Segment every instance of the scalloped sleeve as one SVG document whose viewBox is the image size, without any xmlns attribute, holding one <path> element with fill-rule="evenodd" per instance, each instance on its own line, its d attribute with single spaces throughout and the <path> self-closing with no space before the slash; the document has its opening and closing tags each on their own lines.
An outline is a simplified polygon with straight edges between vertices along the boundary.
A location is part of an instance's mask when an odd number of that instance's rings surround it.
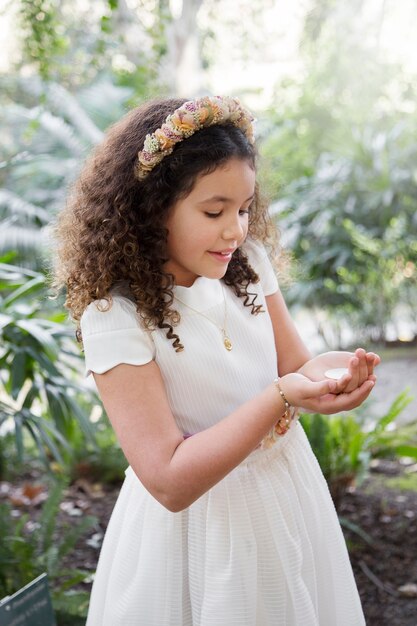
<svg viewBox="0 0 417 626">
<path fill-rule="evenodd" d="M 84 348 L 85 362 L 85 376 L 88 377 L 93 372 L 101 374 L 122 363 L 137 365 L 146 364 L 155 358 L 155 347 L 150 333 L 142 328 L 137 314 L 135 304 L 127 298 L 113 295 L 110 309 L 102 312 L 98 307 L 108 305 L 105 300 L 94 301 L 88 305 L 81 317 L 80 324 Z"/>
<path fill-rule="evenodd" d="M 248 257 L 249 263 L 259 276 L 261 285 L 265 296 L 271 295 L 278 290 L 278 281 L 266 250 L 262 244 L 247 238 L 243 247 Z"/>
</svg>

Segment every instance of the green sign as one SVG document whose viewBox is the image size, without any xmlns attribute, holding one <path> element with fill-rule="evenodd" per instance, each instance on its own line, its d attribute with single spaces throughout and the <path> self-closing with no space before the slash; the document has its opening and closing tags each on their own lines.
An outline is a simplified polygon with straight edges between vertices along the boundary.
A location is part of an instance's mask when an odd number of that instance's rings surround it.
<svg viewBox="0 0 417 626">
<path fill-rule="evenodd" d="M 44 573 L 11 596 L 9 596 L 0 601 L 0 626 L 56 626 L 48 587 L 47 574 Z"/>
</svg>

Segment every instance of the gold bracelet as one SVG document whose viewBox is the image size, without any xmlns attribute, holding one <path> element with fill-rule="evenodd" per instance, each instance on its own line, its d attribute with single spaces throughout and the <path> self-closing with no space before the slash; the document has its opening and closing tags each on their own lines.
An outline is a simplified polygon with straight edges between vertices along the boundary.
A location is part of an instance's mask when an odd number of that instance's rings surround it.
<svg viewBox="0 0 417 626">
<path fill-rule="evenodd" d="M 285 410 L 278 421 L 275 427 L 277 434 L 281 435 L 285 434 L 288 430 L 291 424 L 292 419 L 291 412 L 291 406 L 281 388 L 279 383 L 279 379 L 274 379 L 274 383 L 284 403 Z"/>
<path fill-rule="evenodd" d="M 285 409 L 284 413 L 282 414 L 284 415 L 290 410 L 291 406 L 290 404 L 286 398 L 280 386 L 279 380 L 277 377 L 275 380 L 274 378 L 274 383 L 284 403 Z"/>
<path fill-rule="evenodd" d="M 273 427 L 265 437 L 264 437 L 259 446 L 262 449 L 267 449 L 272 447 L 280 437 L 286 434 L 290 428 L 292 422 L 298 414 L 298 410 L 292 408 L 281 388 L 279 383 L 279 379 L 274 379 L 274 384 L 284 403 L 285 412 L 284 412 Z"/>
</svg>

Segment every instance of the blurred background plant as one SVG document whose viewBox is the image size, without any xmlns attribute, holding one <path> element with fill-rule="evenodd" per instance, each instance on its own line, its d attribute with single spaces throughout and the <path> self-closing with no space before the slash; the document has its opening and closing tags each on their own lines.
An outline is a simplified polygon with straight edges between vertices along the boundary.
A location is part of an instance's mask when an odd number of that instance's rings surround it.
<svg viewBox="0 0 417 626">
<path fill-rule="evenodd" d="M 305 21 L 302 52 L 306 71 L 299 79 L 288 78 L 276 88 L 276 98 L 264 129 L 261 149 L 264 164 L 263 177 L 275 202 L 273 209 L 296 261 L 299 272 L 287 295 L 290 302 L 317 312 L 317 320 L 323 339 L 329 347 L 344 347 L 354 339 L 382 344 L 389 339 L 412 340 L 417 336 L 417 210 L 417 120 L 415 83 L 402 64 L 387 61 L 381 46 L 381 31 L 385 18 L 385 3 L 380 3 L 380 13 L 372 27 L 364 17 L 366 3 L 357 1 L 348 4 L 317 2 Z M 406 328 L 399 326 L 398 319 L 408 320 Z M 343 334 L 340 327 L 350 327 L 351 332 Z"/>
<path fill-rule="evenodd" d="M 416 65 L 412 47 L 417 8 L 412 0 L 397 4 L 379 0 L 285 2 L 281 0 L 109 0 L 74 4 L 68 0 L 0 0 L 0 134 L 0 336 L 0 480 L 7 484 L 40 475 L 51 490 L 51 506 L 41 514 L 50 520 L 59 498 L 50 481 L 64 477 L 68 484 L 81 479 L 109 484 L 121 482 L 126 463 L 92 387 L 83 378 L 83 359 L 63 307 L 64 293 L 51 300 L 47 281 L 53 254 L 47 227 L 64 203 L 66 194 L 90 149 L 102 138 L 104 130 L 130 108 L 151 96 L 227 93 L 239 96 L 256 113 L 260 163 L 259 172 L 285 243 L 292 250 L 294 280 L 285 290 L 293 311 L 306 310 L 324 345 L 334 348 L 369 340 L 381 345 L 396 341 L 402 346 L 415 346 L 417 331 L 417 144 Z M 338 501 L 354 476 L 358 484 L 375 456 L 415 456 L 415 421 L 399 426 L 396 421 L 406 413 L 407 400 L 404 394 L 370 426 L 368 411 L 333 417 L 303 415 L 303 424 Z M 10 593 L 24 578 L 5 580 L 5 571 L 12 561 L 35 575 L 43 566 L 53 573 L 54 603 L 64 624 L 64 604 L 73 583 L 77 594 L 83 587 L 77 572 L 66 577 L 64 600 L 57 572 L 73 541 L 60 547 L 61 525 L 31 529 L 31 519 L 14 507 L 0 511 L 2 529 L 0 545 L 0 581 Z M 75 595 L 79 616 L 85 614 L 85 604 Z"/>
<path fill-rule="evenodd" d="M 13 513 L 12 507 L 6 503 L 0 504 L 0 597 L 9 596 L 47 570 L 49 580 L 53 587 L 53 603 L 57 618 L 62 614 L 76 617 L 85 616 L 89 597 L 86 591 L 73 592 L 72 588 L 90 576 L 91 572 L 73 568 L 62 568 L 62 560 L 70 553 L 81 536 L 89 529 L 96 525 L 97 520 L 90 516 L 85 516 L 76 523 L 61 523 L 58 529 L 57 522 L 65 487 L 64 482 L 60 481 L 52 486 L 36 520 L 27 513 L 22 514 L 17 520 Z"/>
<path fill-rule="evenodd" d="M 82 407 L 78 397 L 87 392 L 75 379 L 79 373 L 80 353 L 75 348 L 71 330 L 63 322 L 66 316 L 63 312 L 47 310 L 45 298 L 45 276 L 41 273 L 0 262 L 0 331 L 1 335 L 0 366 L 1 395 L 0 400 L 0 433 L 13 430 L 16 444 L 18 462 L 22 465 L 25 459 L 25 448 L 32 457 L 34 453 L 40 456 L 48 470 L 50 458 L 63 465 L 69 462 L 73 455 L 72 448 L 78 429 L 82 431 L 84 436 L 91 441 L 93 433 L 88 414 Z M 6 465 L 0 458 L 0 467 Z"/>
</svg>

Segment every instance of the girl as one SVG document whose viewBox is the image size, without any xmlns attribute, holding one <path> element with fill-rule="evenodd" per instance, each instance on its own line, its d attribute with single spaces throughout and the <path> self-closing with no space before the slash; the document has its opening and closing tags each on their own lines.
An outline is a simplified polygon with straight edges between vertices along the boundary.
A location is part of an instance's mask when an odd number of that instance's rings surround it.
<svg viewBox="0 0 417 626">
<path fill-rule="evenodd" d="M 86 166 L 66 208 L 55 227 L 59 246 L 55 284 L 67 286 L 66 304 L 75 320 L 79 320 L 88 374 L 93 373 L 102 401 L 130 465 L 105 536 L 92 593 L 87 626 L 359 626 L 365 623 L 343 536 L 325 481 L 298 419 L 294 406 L 328 414 L 360 406 L 373 388 L 379 356 L 358 349 L 355 353 L 333 352 L 311 358 L 292 323 L 263 244 L 273 243 L 273 228 L 256 182 L 252 117 L 235 98 L 206 97 L 192 101 L 170 99 L 154 101 L 134 110 L 113 127 Z M 326 378 L 326 371 L 335 368 L 348 368 L 340 380 Z"/>
</svg>

